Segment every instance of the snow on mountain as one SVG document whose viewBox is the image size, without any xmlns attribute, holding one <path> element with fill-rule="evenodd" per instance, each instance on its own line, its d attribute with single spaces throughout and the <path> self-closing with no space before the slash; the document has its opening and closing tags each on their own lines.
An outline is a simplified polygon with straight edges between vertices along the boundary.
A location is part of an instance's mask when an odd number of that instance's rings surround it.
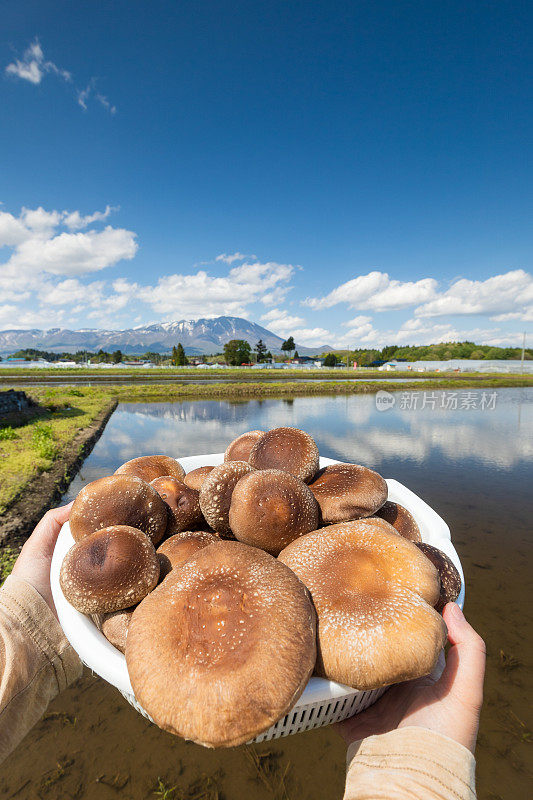
<svg viewBox="0 0 533 800">
<path fill-rule="evenodd" d="M 280 352 L 283 339 L 262 326 L 242 318 L 222 316 L 212 319 L 184 320 L 146 325 L 124 330 L 85 329 L 77 330 L 54 328 L 47 330 L 32 329 L 28 330 L 0 330 L 0 354 L 5 355 L 21 349 L 31 348 L 56 352 L 75 352 L 79 350 L 96 351 L 100 349 L 108 351 L 119 349 L 125 353 L 142 353 L 148 351 L 167 353 L 180 341 L 188 355 L 211 354 L 222 351 L 223 345 L 232 339 L 246 339 L 253 348 L 260 337 L 271 352 Z M 309 348 L 296 344 L 297 350 L 301 355 L 329 351 L 330 347 Z"/>
</svg>

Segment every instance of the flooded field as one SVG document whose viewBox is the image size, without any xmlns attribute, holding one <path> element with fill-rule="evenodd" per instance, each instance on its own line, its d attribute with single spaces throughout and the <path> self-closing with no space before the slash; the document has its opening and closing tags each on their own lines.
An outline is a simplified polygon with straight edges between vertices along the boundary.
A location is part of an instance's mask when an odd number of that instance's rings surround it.
<svg viewBox="0 0 533 800">
<path fill-rule="evenodd" d="M 4 376 L 0 380 L 0 389 L 15 389 L 22 384 L 26 387 L 36 387 L 48 385 L 59 386 L 80 385 L 97 387 L 108 384 L 129 385 L 139 384 L 139 380 L 131 376 L 106 376 L 91 380 L 91 376 L 70 377 L 62 381 L 55 378 L 49 378 L 45 377 L 40 380 L 21 379 L 17 382 L 11 381 Z M 407 378 L 399 377 L 350 377 L 342 374 L 336 375 L 332 378 L 327 376 L 299 377 L 289 377 L 278 374 L 266 376 L 263 374 L 252 377 L 260 383 L 309 383 L 341 380 L 348 383 L 361 382 L 374 382 L 385 383 L 404 382 Z M 231 384 L 242 383 L 242 378 L 219 376 L 215 378 L 198 378 L 150 376 L 143 376 L 142 384 L 151 385 L 155 384 L 184 385 L 194 384 L 207 385 L 215 383 L 226 383 Z M 428 377 L 409 377 L 409 382 L 419 382 L 434 379 L 434 376 Z M 249 376 L 246 381 L 250 381 Z"/>
<path fill-rule="evenodd" d="M 64 500 L 72 498 L 85 483 L 114 471 L 119 464 L 137 455 L 163 452 L 176 457 L 222 451 L 230 440 L 245 430 L 290 425 L 304 428 L 316 438 L 323 456 L 365 464 L 401 481 L 425 499 L 448 523 L 466 575 L 466 615 L 488 643 L 488 666 L 485 701 L 478 747 L 478 797 L 482 800 L 512 800 L 529 796 L 533 720 L 530 701 L 532 656 L 531 636 L 531 488 L 533 484 L 533 388 L 409 393 L 396 396 L 394 407 L 378 412 L 373 395 L 234 402 L 208 401 L 120 405 Z M 158 730 L 132 709 L 117 691 L 88 672 L 83 678 L 54 701 L 47 714 L 0 768 L 0 798 L 88 799 L 92 800 L 161 798 L 279 800 L 340 800 L 343 794 L 345 746 L 333 728 L 324 728 L 248 748 L 212 752 Z"/>
</svg>

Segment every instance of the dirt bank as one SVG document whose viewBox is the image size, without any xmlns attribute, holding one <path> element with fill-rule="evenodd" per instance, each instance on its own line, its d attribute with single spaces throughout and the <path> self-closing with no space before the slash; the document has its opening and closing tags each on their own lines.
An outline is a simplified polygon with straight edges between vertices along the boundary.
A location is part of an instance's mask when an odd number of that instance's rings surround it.
<svg viewBox="0 0 533 800">
<path fill-rule="evenodd" d="M 106 407 L 99 412 L 90 424 L 78 431 L 49 469 L 41 473 L 21 490 L 19 494 L 9 506 L 0 520 L 0 545 L 8 544 L 14 547 L 20 547 L 42 515 L 58 500 L 69 484 L 85 458 L 101 435 L 107 422 L 117 405 L 117 400 L 110 400 Z"/>
</svg>

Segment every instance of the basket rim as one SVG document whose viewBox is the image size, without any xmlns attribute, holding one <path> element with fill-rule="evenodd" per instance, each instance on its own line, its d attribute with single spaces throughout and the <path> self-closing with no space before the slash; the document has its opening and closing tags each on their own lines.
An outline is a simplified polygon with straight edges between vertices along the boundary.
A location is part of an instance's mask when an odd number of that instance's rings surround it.
<svg viewBox="0 0 533 800">
<path fill-rule="evenodd" d="M 55 546 L 50 573 L 51 589 L 60 624 L 68 640 L 86 666 L 120 691 L 134 696 L 127 669 L 125 656 L 108 641 L 90 618 L 72 607 L 63 594 L 59 582 L 61 564 L 66 553 L 74 543 L 68 521 L 62 527 Z M 439 548 L 449 556 L 461 575 L 461 590 L 457 603 L 463 608 L 465 596 L 465 586 L 463 570 L 457 553 L 452 543 L 448 525 L 426 502 L 396 479 L 386 479 L 389 491 L 388 499 L 402 504 L 412 513 L 420 528 L 422 540 Z M 312 676 L 293 709 L 313 703 L 326 702 L 344 697 L 358 695 L 360 691 L 333 681 Z M 223 463 L 223 452 L 177 458 L 187 472 L 199 466 Z M 320 467 L 343 462 L 320 456 Z"/>
</svg>

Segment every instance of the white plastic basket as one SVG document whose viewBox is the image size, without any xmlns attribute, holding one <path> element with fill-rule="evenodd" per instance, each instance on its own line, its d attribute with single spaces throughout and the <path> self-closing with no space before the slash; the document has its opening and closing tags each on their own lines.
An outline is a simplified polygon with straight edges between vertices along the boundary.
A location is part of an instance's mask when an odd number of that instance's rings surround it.
<svg viewBox="0 0 533 800">
<path fill-rule="evenodd" d="M 75 610 L 65 598 L 59 584 L 60 567 L 64 557 L 74 542 L 67 522 L 62 528 L 57 541 L 51 565 L 51 588 L 60 623 L 68 639 L 82 660 L 92 671 L 117 688 L 129 703 L 146 718 L 151 719 L 135 698 L 130 681 L 124 655 L 107 641 L 90 617 Z M 254 741 L 261 742 L 330 724 L 347 718 L 366 709 L 384 693 L 386 687 L 368 691 L 359 691 L 326 679 L 311 677 L 304 691 L 289 713 L 269 729 L 257 737 Z M 387 478 L 390 500 L 400 503 L 411 512 L 419 526 L 423 541 L 437 547 L 450 557 L 461 575 L 461 592 L 457 602 L 463 608 L 465 592 L 463 571 L 457 554 L 452 544 L 449 528 L 441 517 L 420 498 L 396 480 Z M 204 465 L 216 465 L 223 462 L 223 453 L 187 457 L 179 459 L 186 472 Z M 339 462 L 322 457 L 319 462 L 321 467 Z"/>
</svg>

